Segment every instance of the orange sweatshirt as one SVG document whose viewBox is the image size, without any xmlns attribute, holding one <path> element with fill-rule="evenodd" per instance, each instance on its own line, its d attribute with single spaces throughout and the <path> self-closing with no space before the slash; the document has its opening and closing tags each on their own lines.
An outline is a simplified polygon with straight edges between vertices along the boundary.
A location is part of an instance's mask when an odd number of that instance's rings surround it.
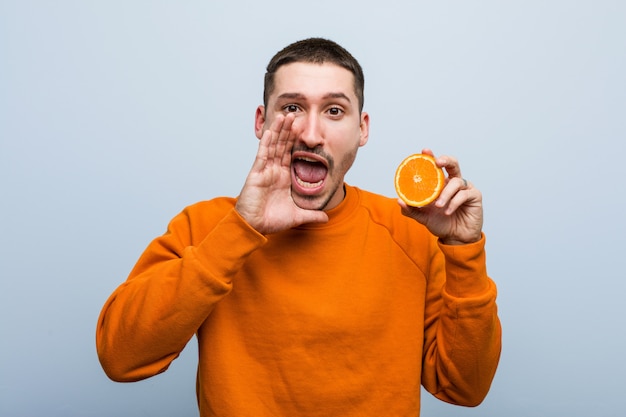
<svg viewBox="0 0 626 417">
<path fill-rule="evenodd" d="M 115 381 L 136 381 L 165 371 L 195 333 L 199 344 L 197 395 L 201 417 L 290 416 L 419 416 L 420 384 L 441 400 L 463 405 L 478 405 L 487 394 L 499 360 L 501 335 L 496 309 L 496 287 L 486 274 L 484 240 L 465 246 L 444 246 L 421 225 L 401 215 L 396 201 L 347 186 L 345 201 L 329 212 L 329 223 L 305 225 L 266 237 L 256 232 L 234 210 L 235 199 L 220 198 L 190 206 L 172 220 L 166 234 L 151 242 L 126 281 L 110 296 L 101 313 L 96 333 L 99 358 L 108 376 Z"/>
</svg>

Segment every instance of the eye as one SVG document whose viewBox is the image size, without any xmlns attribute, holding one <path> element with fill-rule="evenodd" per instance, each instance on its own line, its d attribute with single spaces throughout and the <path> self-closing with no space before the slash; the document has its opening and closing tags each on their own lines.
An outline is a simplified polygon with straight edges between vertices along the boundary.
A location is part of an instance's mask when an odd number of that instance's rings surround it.
<svg viewBox="0 0 626 417">
<path fill-rule="evenodd" d="M 283 110 L 288 113 L 294 113 L 298 111 L 299 109 L 300 108 L 296 105 L 294 104 L 290 104 L 283 107 Z"/>
<path fill-rule="evenodd" d="M 335 117 L 339 117 L 343 115 L 344 114 L 344 110 L 338 107 L 331 107 L 327 110 L 329 114 L 329 115 Z"/>
</svg>

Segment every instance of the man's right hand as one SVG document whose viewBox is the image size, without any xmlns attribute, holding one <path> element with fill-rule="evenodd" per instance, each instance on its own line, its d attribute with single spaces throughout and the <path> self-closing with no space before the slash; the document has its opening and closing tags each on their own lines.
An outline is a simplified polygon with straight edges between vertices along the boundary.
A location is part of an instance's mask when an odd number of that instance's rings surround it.
<svg viewBox="0 0 626 417">
<path fill-rule="evenodd" d="M 259 146 L 255 161 L 238 198 L 235 208 L 242 217 L 255 229 L 260 233 L 265 234 L 274 233 L 307 223 L 322 223 L 328 221 L 328 216 L 324 211 L 302 209 L 296 205 L 292 198 L 291 191 L 291 183 L 292 179 L 291 166 L 292 159 L 291 152 L 296 139 L 296 135 L 292 128 L 295 117 L 293 114 L 277 116 L 269 129 L 265 130 L 260 140 Z"/>
</svg>

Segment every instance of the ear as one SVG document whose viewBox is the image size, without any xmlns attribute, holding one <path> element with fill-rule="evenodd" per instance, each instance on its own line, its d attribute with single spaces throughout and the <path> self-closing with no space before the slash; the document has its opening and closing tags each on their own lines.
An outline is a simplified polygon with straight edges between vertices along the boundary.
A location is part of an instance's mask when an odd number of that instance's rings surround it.
<svg viewBox="0 0 626 417">
<path fill-rule="evenodd" d="M 259 140 L 261 138 L 263 134 L 263 129 L 265 122 L 265 109 L 263 105 L 261 105 L 257 107 L 255 115 L 255 134 Z"/>
<path fill-rule="evenodd" d="M 360 137 L 359 146 L 363 146 L 367 143 L 369 136 L 369 125 L 370 121 L 368 113 L 364 112 L 361 113 L 360 130 Z"/>
</svg>

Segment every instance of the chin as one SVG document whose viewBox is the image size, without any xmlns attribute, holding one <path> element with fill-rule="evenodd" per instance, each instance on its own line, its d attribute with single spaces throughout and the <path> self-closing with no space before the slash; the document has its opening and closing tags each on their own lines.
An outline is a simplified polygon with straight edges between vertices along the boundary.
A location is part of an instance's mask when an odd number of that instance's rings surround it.
<svg viewBox="0 0 626 417">
<path fill-rule="evenodd" d="M 294 202 L 299 208 L 307 210 L 325 210 L 332 196 L 318 195 L 294 195 L 293 198 Z"/>
</svg>

